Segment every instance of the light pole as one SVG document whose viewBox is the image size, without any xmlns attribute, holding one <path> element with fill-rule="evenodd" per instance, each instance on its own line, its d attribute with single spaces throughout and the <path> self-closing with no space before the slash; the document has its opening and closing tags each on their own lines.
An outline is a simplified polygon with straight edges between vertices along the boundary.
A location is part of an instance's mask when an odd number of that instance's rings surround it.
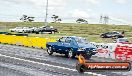
<svg viewBox="0 0 132 76">
<path fill-rule="evenodd" d="M 45 26 L 49 25 L 48 24 L 47 20 L 48 14 L 48 0 L 47 0 L 46 5 L 46 11 L 45 22 Z"/>
</svg>

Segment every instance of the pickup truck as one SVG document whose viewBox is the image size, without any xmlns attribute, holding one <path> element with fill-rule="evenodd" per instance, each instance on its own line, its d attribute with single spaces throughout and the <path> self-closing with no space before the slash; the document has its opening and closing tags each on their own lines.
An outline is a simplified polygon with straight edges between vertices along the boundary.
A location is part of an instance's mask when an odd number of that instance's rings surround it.
<svg viewBox="0 0 132 76">
<path fill-rule="evenodd" d="M 73 36 L 64 36 L 66 37 L 62 37 L 58 40 L 56 41 L 58 42 L 48 42 L 46 45 L 47 51 L 49 55 L 52 55 L 53 53 L 54 52 L 62 54 L 65 54 L 66 57 L 72 58 L 76 56 L 76 55 L 80 55 L 81 54 L 85 56 L 85 58 L 90 59 L 93 54 L 94 56 L 97 52 L 97 48 L 90 43 L 86 41 L 86 39 L 81 37 Z"/>
</svg>

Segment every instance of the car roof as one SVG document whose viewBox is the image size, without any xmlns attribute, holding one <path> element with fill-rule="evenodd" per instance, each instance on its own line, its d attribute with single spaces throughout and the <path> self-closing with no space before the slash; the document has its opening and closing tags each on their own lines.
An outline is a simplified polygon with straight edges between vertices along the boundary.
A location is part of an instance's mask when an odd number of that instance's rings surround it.
<svg viewBox="0 0 132 76">
<path fill-rule="evenodd" d="M 113 33 L 114 32 L 119 33 L 121 32 L 116 31 L 113 31 L 109 32 L 104 32 L 107 33 Z"/>
</svg>

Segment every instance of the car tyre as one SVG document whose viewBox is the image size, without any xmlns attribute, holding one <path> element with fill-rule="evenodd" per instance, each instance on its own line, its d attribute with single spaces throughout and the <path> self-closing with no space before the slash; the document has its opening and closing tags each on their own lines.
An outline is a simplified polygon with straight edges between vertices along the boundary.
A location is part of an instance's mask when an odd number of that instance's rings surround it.
<svg viewBox="0 0 132 76">
<path fill-rule="evenodd" d="M 53 31 L 51 31 L 51 34 L 55 34 L 55 32 Z"/>
<path fill-rule="evenodd" d="M 50 55 L 54 54 L 53 53 L 53 49 L 50 45 L 47 49 L 47 53 Z"/>
<path fill-rule="evenodd" d="M 67 50 L 69 51 L 64 55 L 69 58 L 74 58 L 75 56 L 74 52 L 70 49 L 71 50 Z"/>
</svg>

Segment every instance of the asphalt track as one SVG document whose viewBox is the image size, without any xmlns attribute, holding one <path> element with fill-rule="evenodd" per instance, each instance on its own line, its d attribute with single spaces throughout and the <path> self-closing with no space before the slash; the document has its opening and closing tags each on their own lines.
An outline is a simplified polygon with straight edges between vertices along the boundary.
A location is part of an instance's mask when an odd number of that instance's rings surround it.
<svg viewBox="0 0 132 76">
<path fill-rule="evenodd" d="M 132 76 L 132 70 L 128 72 L 87 72 L 83 74 L 78 73 L 75 68 L 76 62 L 77 64 L 77 59 L 73 59 L 65 58 L 64 55 L 57 54 L 55 53 L 51 56 L 48 55 L 45 49 L 39 49 L 26 47 L 11 45 L 0 44 L 0 76 Z M 93 57 L 88 61 L 97 62 L 95 61 L 104 62 L 108 62 L 115 61 L 115 60 L 103 58 Z"/>
</svg>

